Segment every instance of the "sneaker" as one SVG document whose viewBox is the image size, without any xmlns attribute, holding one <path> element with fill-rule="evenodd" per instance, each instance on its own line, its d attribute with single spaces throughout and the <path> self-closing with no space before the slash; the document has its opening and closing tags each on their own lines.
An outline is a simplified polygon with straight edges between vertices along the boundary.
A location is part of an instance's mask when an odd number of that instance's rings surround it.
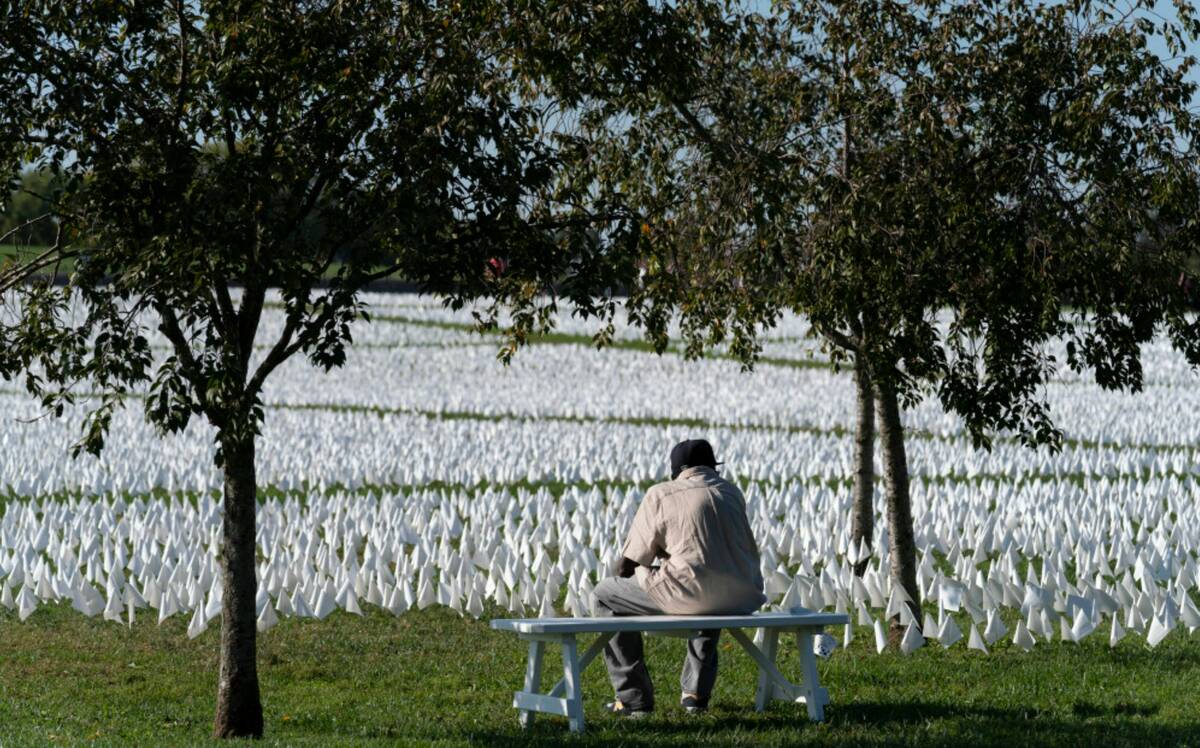
<svg viewBox="0 0 1200 748">
<path fill-rule="evenodd" d="M 605 704 L 605 710 L 615 716 L 633 719 L 640 719 L 650 714 L 650 710 L 630 709 L 626 705 L 619 701 L 611 702 Z"/>
<path fill-rule="evenodd" d="M 688 714 L 700 714 L 707 711 L 707 703 L 702 701 L 691 695 L 686 695 L 681 698 L 681 706 Z"/>
</svg>

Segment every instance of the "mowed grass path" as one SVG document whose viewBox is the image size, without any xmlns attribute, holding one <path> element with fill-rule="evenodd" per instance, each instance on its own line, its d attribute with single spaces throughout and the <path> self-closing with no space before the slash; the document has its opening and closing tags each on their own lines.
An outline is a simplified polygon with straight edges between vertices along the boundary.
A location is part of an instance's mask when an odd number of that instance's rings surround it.
<svg viewBox="0 0 1200 748">
<path fill-rule="evenodd" d="M 839 651 L 819 668 L 833 699 L 824 725 L 808 724 L 802 707 L 778 702 L 762 715 L 750 708 L 757 676 L 753 664 L 727 636 L 722 639 L 721 672 L 710 713 L 697 719 L 685 715 L 676 706 L 683 640 L 648 639 L 650 666 L 659 690 L 657 713 L 647 720 L 616 722 L 601 711 L 611 693 L 600 661 L 586 672 L 583 685 L 588 732 L 580 738 L 567 733 L 564 719 L 540 716 L 530 734 L 519 730 L 510 697 L 522 678 L 525 648 L 514 636 L 491 631 L 486 624 L 437 608 L 396 617 L 372 611 L 361 618 L 338 612 L 325 621 L 286 620 L 260 638 L 260 675 L 265 709 L 266 745 L 600 745 L 653 746 L 735 745 L 1132 746 L 1200 745 L 1200 638 L 1175 633 L 1155 651 L 1133 636 L 1111 650 L 1099 631 L 1081 645 L 1041 644 L 1028 654 L 999 642 L 991 655 L 930 645 L 907 658 L 896 653 L 875 655 L 869 629 L 861 627 L 850 651 Z M 0 613 L 0 746 L 89 745 L 208 745 L 215 689 L 219 628 L 215 625 L 194 641 L 186 639 L 186 619 L 179 615 L 160 627 L 149 615 L 130 628 L 82 616 L 64 606 L 50 606 L 20 624 L 13 613 Z M 782 660 L 782 670 L 796 675 L 799 659 L 790 646 Z M 554 683 L 557 655 L 547 658 L 547 681 Z"/>
</svg>

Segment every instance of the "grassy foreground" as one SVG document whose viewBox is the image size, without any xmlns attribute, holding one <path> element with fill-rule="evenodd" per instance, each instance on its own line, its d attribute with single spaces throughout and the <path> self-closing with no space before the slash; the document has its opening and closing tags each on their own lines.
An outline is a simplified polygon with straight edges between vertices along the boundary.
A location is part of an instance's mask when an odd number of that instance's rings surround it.
<svg viewBox="0 0 1200 748">
<path fill-rule="evenodd" d="M 722 640 L 720 676 L 709 715 L 691 719 L 675 706 L 683 640 L 654 638 L 647 641 L 651 669 L 658 687 L 658 710 L 652 718 L 634 722 L 613 721 L 601 712 L 611 692 L 599 660 L 583 676 L 587 733 L 579 738 L 567 734 L 565 719 L 540 716 L 530 734 L 519 730 L 510 697 L 522 678 L 525 647 L 515 638 L 446 610 L 432 609 L 397 617 L 373 612 L 361 618 L 338 612 L 324 622 L 287 620 L 260 638 L 260 674 L 265 712 L 267 745 L 810 745 L 849 746 L 872 745 L 1200 745 L 1200 637 L 1176 633 L 1154 651 L 1132 638 L 1111 651 L 1099 632 L 1080 645 L 1042 644 L 1027 654 L 1001 641 L 987 657 L 958 645 L 949 651 L 932 644 L 910 656 L 874 654 L 869 629 L 861 628 L 852 647 L 821 663 L 821 676 L 833 699 L 824 725 L 807 724 L 803 708 L 778 702 L 762 715 L 751 710 L 756 674 L 753 664 L 727 636 Z M 215 626 L 195 640 L 186 639 L 186 620 L 178 616 L 160 627 L 149 617 L 129 628 L 80 615 L 63 606 L 40 609 L 23 624 L 11 612 L 0 613 L 0 746 L 87 745 L 193 745 L 210 743 L 219 632 Z M 780 665 L 784 673 L 797 674 L 798 658 L 790 646 Z M 559 662 L 556 655 L 547 658 L 545 679 L 552 684 Z"/>
</svg>

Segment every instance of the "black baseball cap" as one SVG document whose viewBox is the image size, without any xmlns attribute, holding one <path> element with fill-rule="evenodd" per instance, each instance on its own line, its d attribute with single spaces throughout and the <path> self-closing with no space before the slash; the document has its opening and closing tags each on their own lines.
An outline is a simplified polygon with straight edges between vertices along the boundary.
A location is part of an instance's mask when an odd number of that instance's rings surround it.
<svg viewBox="0 0 1200 748">
<path fill-rule="evenodd" d="M 724 463 L 716 462 L 712 446 L 706 439 L 691 439 L 679 443 L 674 446 L 670 454 L 671 470 L 671 478 L 676 479 L 684 468 L 702 466 L 713 468 Z"/>
</svg>

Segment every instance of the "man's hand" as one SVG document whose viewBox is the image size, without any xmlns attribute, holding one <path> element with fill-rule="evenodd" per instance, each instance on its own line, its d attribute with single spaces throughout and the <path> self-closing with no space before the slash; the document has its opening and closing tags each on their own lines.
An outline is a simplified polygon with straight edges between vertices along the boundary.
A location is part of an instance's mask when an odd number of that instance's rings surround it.
<svg viewBox="0 0 1200 748">
<path fill-rule="evenodd" d="M 622 556 L 618 560 L 613 569 L 614 575 L 620 577 L 633 577 L 638 564 L 632 560 Z"/>
</svg>

